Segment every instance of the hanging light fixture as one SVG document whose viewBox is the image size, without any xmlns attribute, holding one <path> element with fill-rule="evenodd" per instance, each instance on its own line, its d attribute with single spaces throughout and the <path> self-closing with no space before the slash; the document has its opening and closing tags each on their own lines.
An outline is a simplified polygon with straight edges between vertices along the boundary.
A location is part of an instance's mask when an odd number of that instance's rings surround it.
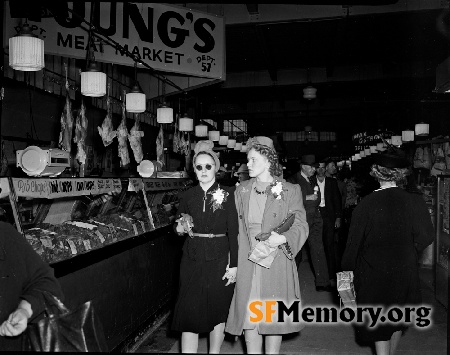
<svg viewBox="0 0 450 355">
<path fill-rule="evenodd" d="M 225 147 L 228 143 L 228 136 L 226 135 L 221 135 L 219 138 L 219 145 L 225 145 Z"/>
<path fill-rule="evenodd" d="M 202 123 L 199 123 L 201 124 L 195 126 L 195 135 L 198 137 L 207 137 L 208 135 L 208 126 Z"/>
<path fill-rule="evenodd" d="M 234 149 L 235 145 L 236 145 L 236 140 L 234 139 L 228 139 L 227 148 L 231 148 Z"/>
<path fill-rule="evenodd" d="M 370 145 L 370 150 L 371 154 L 373 154 L 377 153 L 377 146 L 373 145 L 371 147 Z"/>
<path fill-rule="evenodd" d="M 244 144 L 242 144 L 241 151 L 242 152 L 246 153 L 247 149 L 247 146 Z"/>
<path fill-rule="evenodd" d="M 422 122 L 415 125 L 415 134 L 418 136 L 427 136 L 429 133 L 429 124 Z"/>
<path fill-rule="evenodd" d="M 315 99 L 316 97 L 317 89 L 311 86 L 309 86 L 303 89 L 303 98 L 310 100 Z"/>
<path fill-rule="evenodd" d="M 220 131 L 213 130 L 215 131 L 210 131 L 209 134 L 209 139 L 212 141 L 219 141 L 220 137 Z"/>
<path fill-rule="evenodd" d="M 15 70 L 24 71 L 39 71 L 45 67 L 44 50 L 44 41 L 36 36 L 32 31 L 31 28 L 26 21 L 17 35 L 9 39 L 9 66 Z"/>
<path fill-rule="evenodd" d="M 365 157 L 365 150 L 361 150 L 359 153 L 361 158 Z"/>
<path fill-rule="evenodd" d="M 376 150 L 379 151 L 383 151 L 385 150 L 384 145 L 384 143 L 377 143 Z"/>
<path fill-rule="evenodd" d="M 396 146 L 400 146 L 402 143 L 402 136 L 398 135 L 396 135 L 391 137 L 391 144 Z"/>
<path fill-rule="evenodd" d="M 236 142 L 234 149 L 235 150 L 240 151 L 242 147 L 242 143 L 238 142 Z"/>
<path fill-rule="evenodd" d="M 364 149 L 365 155 L 366 156 L 372 155 L 371 154 L 371 149 L 370 148 L 366 148 Z"/>
<path fill-rule="evenodd" d="M 172 123 L 173 121 L 173 108 L 167 106 L 167 105 L 164 101 L 163 104 L 158 108 L 157 109 L 157 122 L 160 123 Z"/>
<path fill-rule="evenodd" d="M 402 138 L 401 138 L 403 142 L 404 142 L 414 141 L 414 131 L 409 129 L 405 129 L 407 130 L 402 131 Z"/>
<path fill-rule="evenodd" d="M 132 113 L 140 113 L 145 112 L 146 108 L 146 95 L 142 91 L 137 80 L 137 64 L 135 61 L 134 68 L 134 84 L 130 92 L 126 94 L 126 111 Z"/>
<path fill-rule="evenodd" d="M 95 62 L 94 50 L 91 46 L 93 41 L 92 36 L 92 27 L 89 33 L 87 52 L 87 60 L 88 64 L 86 69 L 87 70 L 81 73 L 81 94 L 85 96 L 92 97 L 100 97 L 106 95 L 106 84 L 107 78 L 105 73 L 101 72 L 99 67 L 96 61 Z"/>
<path fill-rule="evenodd" d="M 187 113 L 185 113 L 184 116 L 179 119 L 179 129 L 180 131 L 189 132 L 193 131 L 193 119 L 188 117 Z"/>
</svg>

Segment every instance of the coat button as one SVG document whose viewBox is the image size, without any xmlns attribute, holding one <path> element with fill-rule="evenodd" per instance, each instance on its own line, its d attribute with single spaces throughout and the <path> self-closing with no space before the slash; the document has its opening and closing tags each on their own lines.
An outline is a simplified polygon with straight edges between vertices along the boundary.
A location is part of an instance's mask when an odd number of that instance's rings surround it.
<svg viewBox="0 0 450 355">
<path fill-rule="evenodd" d="M 244 217 L 241 215 L 239 215 L 239 218 L 242 219 Z"/>
</svg>

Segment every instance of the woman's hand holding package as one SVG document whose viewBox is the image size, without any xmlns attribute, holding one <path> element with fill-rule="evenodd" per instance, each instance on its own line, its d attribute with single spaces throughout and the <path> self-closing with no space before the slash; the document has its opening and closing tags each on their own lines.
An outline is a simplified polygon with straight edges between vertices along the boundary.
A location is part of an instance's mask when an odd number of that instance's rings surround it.
<svg viewBox="0 0 450 355">
<path fill-rule="evenodd" d="M 193 234 L 192 229 L 194 225 L 192 216 L 191 216 L 187 214 L 181 213 L 181 217 L 175 221 L 179 224 L 177 224 L 176 229 L 177 233 L 182 234 L 187 233 L 191 236 L 193 236 Z"/>
<path fill-rule="evenodd" d="M 278 247 L 280 245 L 286 243 L 286 237 L 283 235 L 281 235 L 273 231 L 272 230 L 270 237 L 265 241 L 269 247 L 274 248 Z"/>
<path fill-rule="evenodd" d="M 13 312 L 9 316 L 7 320 L 3 322 L 0 326 L 0 336 L 15 336 L 19 335 L 24 332 L 27 327 L 28 320 L 32 315 L 31 305 L 26 301 L 22 300 L 18 308 Z"/>
<path fill-rule="evenodd" d="M 237 268 L 238 267 L 234 267 L 230 268 L 227 265 L 226 271 L 222 279 L 223 280 L 226 278 L 229 280 L 225 286 L 227 286 L 231 284 L 236 282 Z"/>
</svg>

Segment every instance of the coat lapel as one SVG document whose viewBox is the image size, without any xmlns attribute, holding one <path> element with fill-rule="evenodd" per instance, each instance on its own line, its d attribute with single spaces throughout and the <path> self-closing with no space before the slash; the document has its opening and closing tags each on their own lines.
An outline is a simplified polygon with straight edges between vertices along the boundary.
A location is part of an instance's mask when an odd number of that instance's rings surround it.
<svg viewBox="0 0 450 355">
<path fill-rule="evenodd" d="M 238 187 L 238 191 L 242 204 L 243 211 L 241 212 L 243 220 L 243 225 L 245 229 L 245 232 L 248 237 L 249 245 L 251 245 L 251 242 L 248 230 L 248 219 L 249 203 L 251 188 L 253 183 L 255 179 L 251 177 L 251 179 L 244 182 Z"/>
</svg>

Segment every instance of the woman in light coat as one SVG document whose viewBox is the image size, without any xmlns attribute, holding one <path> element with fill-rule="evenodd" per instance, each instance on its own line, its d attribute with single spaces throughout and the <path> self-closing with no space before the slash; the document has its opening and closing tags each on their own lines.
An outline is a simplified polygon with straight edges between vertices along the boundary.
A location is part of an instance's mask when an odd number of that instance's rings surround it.
<svg viewBox="0 0 450 355">
<path fill-rule="evenodd" d="M 271 323 L 267 322 L 252 323 L 249 319 L 253 315 L 248 308 L 250 302 L 268 300 L 283 301 L 288 308 L 295 301 L 300 302 L 300 290 L 297 270 L 295 260 L 290 260 L 278 246 L 287 243 L 294 256 L 299 252 L 306 240 L 309 232 L 300 187 L 289 183 L 279 177 L 282 171 L 271 139 L 266 137 L 255 137 L 248 140 L 248 166 L 251 179 L 243 182 L 236 188 L 235 195 L 236 205 L 239 217 L 239 232 L 238 239 L 239 243 L 237 281 L 229 313 L 225 331 L 235 335 L 241 335 L 244 331 L 247 353 L 262 353 L 264 340 L 265 353 L 279 353 L 283 334 L 298 332 L 304 327 L 301 323 L 293 321 L 290 317 L 285 317 L 285 322 L 277 322 L 277 314 L 273 316 Z M 295 219 L 290 229 L 281 235 L 273 232 L 267 240 L 268 247 L 277 248 L 271 255 L 275 257 L 269 269 L 249 260 L 249 253 L 258 242 L 255 238 L 258 234 L 270 232 L 282 222 L 291 213 L 295 213 Z"/>
</svg>

